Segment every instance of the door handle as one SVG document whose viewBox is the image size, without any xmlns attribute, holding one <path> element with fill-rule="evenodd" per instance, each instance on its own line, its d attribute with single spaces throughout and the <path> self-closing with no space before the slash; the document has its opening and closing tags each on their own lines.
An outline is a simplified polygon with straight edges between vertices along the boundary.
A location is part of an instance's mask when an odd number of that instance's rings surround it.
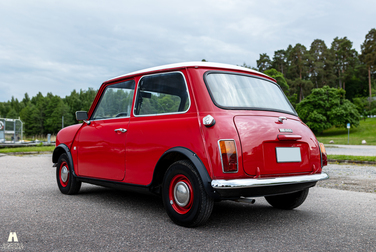
<svg viewBox="0 0 376 252">
<path fill-rule="evenodd" d="M 123 133 L 127 132 L 127 129 L 121 128 L 113 130 L 116 132 L 120 132 Z"/>
</svg>

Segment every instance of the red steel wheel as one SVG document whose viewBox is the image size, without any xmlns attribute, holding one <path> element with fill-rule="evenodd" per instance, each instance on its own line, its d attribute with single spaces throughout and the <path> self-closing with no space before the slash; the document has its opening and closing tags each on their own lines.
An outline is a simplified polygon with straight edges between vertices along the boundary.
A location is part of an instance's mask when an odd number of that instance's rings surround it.
<svg viewBox="0 0 376 252">
<path fill-rule="evenodd" d="M 64 161 L 63 161 L 60 166 L 59 171 L 59 178 L 61 186 L 66 187 L 67 187 L 69 180 L 69 168 L 68 164 Z"/>
<path fill-rule="evenodd" d="M 74 176 L 73 171 L 73 167 L 70 166 L 71 162 L 69 162 L 69 158 L 67 154 L 63 153 L 59 158 L 56 168 L 56 177 L 58 186 L 61 193 L 65 194 L 69 194 L 69 195 L 78 193 L 80 189 L 81 185 L 81 181 L 80 181 Z"/>
<path fill-rule="evenodd" d="M 197 170 L 189 160 L 179 160 L 172 164 L 169 167 L 164 175 L 162 186 L 162 198 L 164 206 L 168 215 L 172 221 L 179 225 L 187 227 L 195 227 L 204 224 L 209 218 L 213 208 L 214 200 L 206 193 L 200 176 L 199 175 Z"/>
<path fill-rule="evenodd" d="M 194 195 L 191 183 L 188 178 L 184 175 L 180 174 L 178 174 L 171 180 L 169 188 L 169 195 L 170 203 L 175 211 L 180 214 L 186 214 L 191 208 L 193 203 L 194 197 Z"/>
</svg>

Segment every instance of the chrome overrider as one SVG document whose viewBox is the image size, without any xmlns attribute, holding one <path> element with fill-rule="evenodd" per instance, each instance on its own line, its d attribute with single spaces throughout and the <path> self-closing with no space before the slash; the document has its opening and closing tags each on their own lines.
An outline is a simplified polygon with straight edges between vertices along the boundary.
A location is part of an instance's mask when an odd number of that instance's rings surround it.
<svg viewBox="0 0 376 252">
<path fill-rule="evenodd" d="M 320 174 L 307 175 L 293 176 L 282 177 L 270 178 L 258 178 L 240 179 L 222 180 L 224 179 L 216 180 L 212 180 L 211 185 L 214 189 L 232 189 L 251 188 L 255 187 L 274 186 L 293 184 L 315 182 L 322 180 L 328 179 L 329 177 L 325 172 Z"/>
</svg>

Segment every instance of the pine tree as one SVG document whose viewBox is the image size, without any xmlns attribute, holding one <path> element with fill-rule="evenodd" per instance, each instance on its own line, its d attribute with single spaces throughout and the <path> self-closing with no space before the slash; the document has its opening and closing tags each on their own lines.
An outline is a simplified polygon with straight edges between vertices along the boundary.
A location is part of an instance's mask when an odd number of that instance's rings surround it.
<svg viewBox="0 0 376 252">
<path fill-rule="evenodd" d="M 365 38 L 364 42 L 361 46 L 361 55 L 360 59 L 365 63 L 368 69 L 368 73 L 369 93 L 369 103 L 371 103 L 372 94 L 371 81 L 371 72 L 375 71 L 376 63 L 376 28 L 372 28 L 368 33 Z"/>
</svg>

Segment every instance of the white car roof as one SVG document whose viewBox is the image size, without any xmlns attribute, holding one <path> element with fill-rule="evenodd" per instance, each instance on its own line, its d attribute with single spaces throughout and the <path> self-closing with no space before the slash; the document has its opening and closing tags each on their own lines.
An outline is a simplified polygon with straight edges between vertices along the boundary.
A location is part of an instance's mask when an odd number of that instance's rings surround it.
<svg viewBox="0 0 376 252">
<path fill-rule="evenodd" d="M 222 68 L 231 69 L 235 70 L 248 71 L 248 72 L 260 74 L 266 76 L 268 75 L 266 75 L 257 71 L 247 68 L 244 67 L 227 64 L 219 63 L 206 62 L 202 62 L 198 61 L 199 62 L 186 62 L 171 64 L 163 65 L 155 67 L 145 69 L 133 72 L 113 78 L 109 79 L 111 80 L 123 77 L 130 76 L 146 72 L 150 72 L 168 69 L 178 68 L 185 67 L 203 67 Z"/>
</svg>

